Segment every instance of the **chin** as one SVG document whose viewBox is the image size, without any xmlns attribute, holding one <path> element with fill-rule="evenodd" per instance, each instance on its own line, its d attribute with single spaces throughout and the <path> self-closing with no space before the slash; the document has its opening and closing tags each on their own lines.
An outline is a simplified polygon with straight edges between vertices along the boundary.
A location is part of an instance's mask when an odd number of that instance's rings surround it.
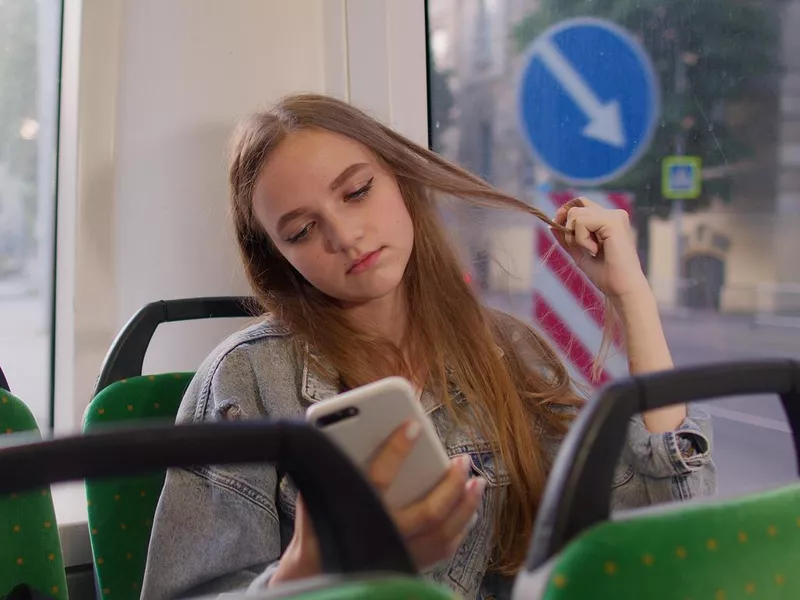
<svg viewBox="0 0 800 600">
<path fill-rule="evenodd" d="M 365 304 L 383 299 L 393 295 L 397 288 L 395 286 L 394 288 L 384 289 L 365 290 L 359 293 L 353 294 L 348 294 L 343 300 L 344 302 L 356 304 Z"/>
<path fill-rule="evenodd" d="M 396 293 L 402 282 L 402 277 L 390 278 L 382 277 L 370 282 L 365 282 L 356 289 L 351 288 L 342 292 L 341 294 L 330 294 L 344 302 L 356 304 L 364 304 L 386 298 Z"/>
</svg>

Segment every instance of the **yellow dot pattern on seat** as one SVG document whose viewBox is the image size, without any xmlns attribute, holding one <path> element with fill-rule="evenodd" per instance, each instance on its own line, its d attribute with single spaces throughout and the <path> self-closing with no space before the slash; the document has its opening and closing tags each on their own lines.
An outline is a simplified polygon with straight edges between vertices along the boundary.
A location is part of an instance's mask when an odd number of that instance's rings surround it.
<svg viewBox="0 0 800 600">
<path fill-rule="evenodd" d="M 544 596 L 544 600 L 571 600 L 579 598 L 612 598 L 616 600 L 669 600 L 678 599 L 739 600 L 744 599 L 775 600 L 800 597 L 800 571 L 797 567 L 800 543 L 800 483 L 782 489 L 715 504 L 694 504 L 659 513 L 607 522 L 594 527 L 568 545 L 557 559 Z"/>
<path fill-rule="evenodd" d="M 86 480 L 87 501 L 92 548 L 101 596 L 118 600 L 138 600 L 145 566 L 153 516 L 163 485 L 165 472 L 161 471 L 150 475 L 94 481 Z M 173 423 L 184 392 L 194 373 L 170 373 L 130 378 L 110 385 L 98 394 L 87 409 L 84 427 L 85 432 L 119 424 L 132 425 L 137 422 L 145 422 L 149 425 L 159 420 Z"/>
<path fill-rule="evenodd" d="M 49 488 L 0 496 L 0 598 L 4 597 L 11 589 L 23 583 L 58 600 L 67 600 L 67 590 L 64 566 L 53 504 Z M 4 390 L 0 390 L 0 435 L 20 435 L 20 442 L 29 441 L 31 435 L 38 438 L 38 428 L 34 417 L 22 400 Z"/>
</svg>

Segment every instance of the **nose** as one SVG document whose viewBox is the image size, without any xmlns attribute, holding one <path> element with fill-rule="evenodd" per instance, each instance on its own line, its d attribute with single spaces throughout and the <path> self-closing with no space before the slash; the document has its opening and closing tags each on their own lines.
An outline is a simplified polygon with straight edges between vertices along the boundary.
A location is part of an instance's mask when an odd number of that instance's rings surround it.
<svg viewBox="0 0 800 600">
<path fill-rule="evenodd" d="M 337 215 L 331 215 L 326 219 L 325 226 L 325 235 L 330 251 L 334 253 L 345 252 L 354 247 L 363 239 L 364 231 L 364 226 L 360 219 L 352 215 L 348 216 L 339 214 Z"/>
</svg>

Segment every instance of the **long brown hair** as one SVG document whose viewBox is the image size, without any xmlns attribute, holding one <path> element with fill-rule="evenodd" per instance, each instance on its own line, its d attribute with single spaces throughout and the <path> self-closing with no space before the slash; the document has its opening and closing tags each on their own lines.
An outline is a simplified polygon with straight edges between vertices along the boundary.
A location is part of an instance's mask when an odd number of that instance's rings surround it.
<svg viewBox="0 0 800 600">
<path fill-rule="evenodd" d="M 320 358 L 316 367 L 352 388 L 389 375 L 404 375 L 412 379 L 418 365 L 423 367 L 427 384 L 456 419 L 480 434 L 507 469 L 511 480 L 494 523 L 493 569 L 505 574 L 515 574 L 523 562 L 539 501 L 550 465 L 541 436 L 563 434 L 567 428 L 563 411 L 553 410 L 553 405 L 576 405 L 580 402 L 565 367 L 540 335 L 521 323 L 515 323 L 525 339 L 517 340 L 502 319 L 484 307 L 463 277 L 462 267 L 439 218 L 436 201 L 438 195 L 460 198 L 475 205 L 515 209 L 533 215 L 555 227 L 559 227 L 540 211 L 497 190 L 479 178 L 414 143 L 345 102 L 321 95 L 304 94 L 286 97 L 270 111 L 257 113 L 242 121 L 234 135 L 229 172 L 230 193 L 236 236 L 249 279 L 264 309 L 281 319 L 294 332 L 298 350 Z M 335 300 L 316 290 L 282 257 L 255 218 L 252 207 L 254 185 L 271 152 L 293 131 L 311 128 L 326 130 L 346 136 L 364 145 L 394 174 L 413 222 L 415 240 L 405 277 L 410 342 L 423 364 L 408 365 L 400 348 L 355 327 Z M 469 402 L 460 404 L 451 401 L 448 384 L 455 383 Z M 525 345 L 533 350 L 539 363 L 532 368 L 518 350 Z"/>
</svg>

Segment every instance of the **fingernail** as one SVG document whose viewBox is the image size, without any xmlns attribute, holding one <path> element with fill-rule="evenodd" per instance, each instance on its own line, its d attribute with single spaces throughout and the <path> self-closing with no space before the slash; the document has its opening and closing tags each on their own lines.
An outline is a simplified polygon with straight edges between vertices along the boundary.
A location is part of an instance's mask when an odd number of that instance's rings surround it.
<svg viewBox="0 0 800 600">
<path fill-rule="evenodd" d="M 471 486 L 470 491 L 474 493 L 478 496 L 482 496 L 487 486 L 487 481 L 482 477 L 478 477 L 470 481 L 469 485 Z"/>
<path fill-rule="evenodd" d="M 467 525 L 467 529 L 469 530 L 473 529 L 476 524 L 478 520 L 478 512 L 474 513 Z"/>
<path fill-rule="evenodd" d="M 458 458 L 459 465 L 462 470 L 465 474 L 469 474 L 471 470 L 472 465 L 472 461 L 468 455 L 463 455 Z"/>
<path fill-rule="evenodd" d="M 421 428 L 420 424 L 416 421 L 411 421 L 406 427 L 405 433 L 408 440 L 412 441 L 416 440 L 419 436 L 421 432 Z"/>
</svg>

